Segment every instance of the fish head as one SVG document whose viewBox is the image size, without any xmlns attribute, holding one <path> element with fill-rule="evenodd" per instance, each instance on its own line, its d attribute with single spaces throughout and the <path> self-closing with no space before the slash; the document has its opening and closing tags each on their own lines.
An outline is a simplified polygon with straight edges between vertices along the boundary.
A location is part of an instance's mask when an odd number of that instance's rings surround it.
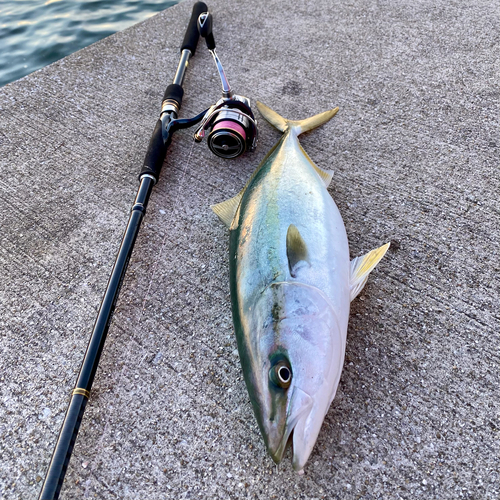
<svg viewBox="0 0 500 500">
<path fill-rule="evenodd" d="M 293 468 L 301 472 L 316 442 L 323 421 L 337 388 L 342 368 L 345 347 L 335 313 L 328 298 L 318 288 L 293 282 L 273 283 L 261 295 L 254 308 L 252 325 L 254 344 L 252 350 L 255 354 L 245 377 L 256 417 L 270 455 L 277 464 L 281 461 L 287 444 L 291 439 L 293 445 Z"/>
</svg>

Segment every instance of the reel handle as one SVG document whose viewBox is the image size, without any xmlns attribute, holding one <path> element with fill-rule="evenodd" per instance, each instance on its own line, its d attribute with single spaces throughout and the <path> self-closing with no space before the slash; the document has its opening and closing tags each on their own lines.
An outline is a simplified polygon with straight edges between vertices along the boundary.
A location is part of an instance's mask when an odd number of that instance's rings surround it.
<svg viewBox="0 0 500 500">
<path fill-rule="evenodd" d="M 200 15 L 208 11 L 207 5 L 203 2 L 197 2 L 193 7 L 192 13 L 184 38 L 182 45 L 180 50 L 181 52 L 186 49 L 190 51 L 192 56 L 196 55 L 195 54 L 199 37 L 198 24 L 198 20 Z"/>
<path fill-rule="evenodd" d="M 204 12 L 199 16 L 197 25 L 199 33 L 205 39 L 208 49 L 211 51 L 215 50 L 216 46 L 212 31 L 213 22 L 212 15 L 208 12 Z"/>
</svg>

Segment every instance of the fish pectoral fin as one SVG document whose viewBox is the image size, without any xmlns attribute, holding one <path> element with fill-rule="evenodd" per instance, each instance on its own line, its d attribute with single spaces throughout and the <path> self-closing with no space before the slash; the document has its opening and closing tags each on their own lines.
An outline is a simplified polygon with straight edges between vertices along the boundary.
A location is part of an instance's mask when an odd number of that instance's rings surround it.
<svg viewBox="0 0 500 500">
<path fill-rule="evenodd" d="M 291 277 L 296 277 L 297 271 L 307 263 L 309 264 L 309 256 L 307 246 L 296 226 L 292 224 L 289 227 L 287 231 L 286 242 L 286 250 Z"/>
<path fill-rule="evenodd" d="M 373 250 L 362 256 L 356 258 L 351 261 L 350 274 L 350 301 L 352 301 L 361 291 L 366 283 L 369 274 L 376 266 L 385 255 L 391 243 L 386 243 L 385 245 Z"/>
<path fill-rule="evenodd" d="M 234 197 L 217 204 L 210 206 L 213 211 L 225 225 L 229 229 L 231 226 L 234 219 L 243 195 L 245 188 Z"/>
</svg>

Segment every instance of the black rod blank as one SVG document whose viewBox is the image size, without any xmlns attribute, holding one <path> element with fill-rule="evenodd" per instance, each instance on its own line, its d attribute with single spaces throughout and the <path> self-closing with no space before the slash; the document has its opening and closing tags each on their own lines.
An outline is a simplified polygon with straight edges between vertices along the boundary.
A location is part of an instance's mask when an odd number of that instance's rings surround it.
<svg viewBox="0 0 500 500">
<path fill-rule="evenodd" d="M 175 104 L 163 112 L 163 120 L 158 120 L 149 145 L 144 166 L 140 175 L 140 184 L 114 266 L 112 270 L 77 380 L 52 457 L 38 500 L 54 500 L 58 499 L 86 406 L 120 290 L 153 187 L 158 179 L 165 157 L 167 148 L 171 140 L 171 134 L 162 137 L 162 128 L 175 118 L 181 105 L 183 91 L 179 82 L 169 86 L 165 94 L 162 110 L 167 99 Z M 197 2 L 194 6 L 181 50 L 182 71 L 185 71 L 189 57 L 194 54 L 198 40 L 197 20 L 200 14 L 208 10 L 204 2 Z M 177 81 L 184 79 L 175 74 Z"/>
</svg>

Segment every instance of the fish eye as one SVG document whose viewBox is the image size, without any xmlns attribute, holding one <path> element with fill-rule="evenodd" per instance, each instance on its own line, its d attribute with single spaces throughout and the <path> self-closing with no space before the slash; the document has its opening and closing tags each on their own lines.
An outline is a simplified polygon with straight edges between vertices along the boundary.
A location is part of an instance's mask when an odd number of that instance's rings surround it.
<svg viewBox="0 0 500 500">
<path fill-rule="evenodd" d="M 270 378 L 273 383 L 281 388 L 286 389 L 290 386 L 292 378 L 292 373 L 291 369 L 288 364 L 283 361 L 280 361 L 270 369 Z"/>
<path fill-rule="evenodd" d="M 291 380 L 291 373 L 289 369 L 285 366 L 281 366 L 278 370 L 278 377 L 281 383 L 286 384 L 290 382 Z"/>
</svg>

